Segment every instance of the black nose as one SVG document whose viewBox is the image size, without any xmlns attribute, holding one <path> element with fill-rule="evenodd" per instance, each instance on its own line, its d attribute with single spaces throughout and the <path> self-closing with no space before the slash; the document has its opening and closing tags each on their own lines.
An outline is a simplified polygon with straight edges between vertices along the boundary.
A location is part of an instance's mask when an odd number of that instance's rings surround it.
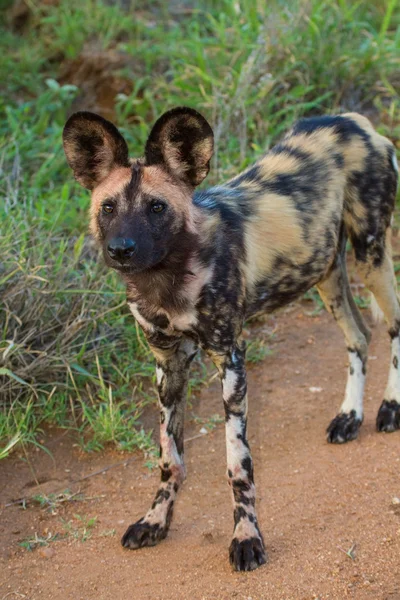
<svg viewBox="0 0 400 600">
<path fill-rule="evenodd" d="M 116 237 L 111 240 L 107 247 L 108 255 L 113 259 L 117 261 L 122 262 L 132 257 L 136 249 L 136 245 L 135 241 L 129 238 Z"/>
</svg>

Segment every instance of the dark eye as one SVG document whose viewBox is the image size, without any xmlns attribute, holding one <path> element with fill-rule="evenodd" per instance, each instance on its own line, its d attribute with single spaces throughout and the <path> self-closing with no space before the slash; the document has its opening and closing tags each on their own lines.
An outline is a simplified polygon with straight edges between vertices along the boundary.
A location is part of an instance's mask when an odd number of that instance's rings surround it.
<svg viewBox="0 0 400 600">
<path fill-rule="evenodd" d="M 109 203 L 105 203 L 102 205 L 102 209 L 103 213 L 110 214 L 113 212 L 114 208 L 113 204 Z"/>
<path fill-rule="evenodd" d="M 151 204 L 151 211 L 154 213 L 160 213 L 164 211 L 166 207 L 166 205 L 162 202 L 156 201 Z"/>
</svg>

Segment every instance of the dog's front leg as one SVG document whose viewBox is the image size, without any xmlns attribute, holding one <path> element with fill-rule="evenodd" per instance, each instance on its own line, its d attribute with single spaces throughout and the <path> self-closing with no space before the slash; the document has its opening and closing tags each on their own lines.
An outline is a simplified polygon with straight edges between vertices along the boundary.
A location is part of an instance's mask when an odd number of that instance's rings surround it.
<svg viewBox="0 0 400 600">
<path fill-rule="evenodd" d="M 150 509 L 144 517 L 129 527 L 121 541 L 123 546 L 132 549 L 148 546 L 153 546 L 166 537 L 171 522 L 174 502 L 179 488 L 185 477 L 185 470 L 183 457 L 184 447 L 183 439 L 184 431 L 184 415 L 189 368 L 190 364 L 196 353 L 197 349 L 193 342 L 189 340 L 183 340 L 173 347 L 168 349 L 151 346 L 157 362 L 156 372 L 160 411 L 160 455 L 159 464 L 161 471 L 161 482 L 152 505 Z"/>
<path fill-rule="evenodd" d="M 234 532 L 229 551 L 230 561 L 233 567 L 239 571 L 250 571 L 267 562 L 263 539 L 258 525 L 255 508 L 255 490 L 252 459 L 246 435 L 247 419 L 247 387 L 245 363 L 245 346 L 243 342 L 227 354 L 209 353 L 218 369 L 221 378 L 226 422 L 227 474 L 232 493 L 234 513 Z"/>
</svg>

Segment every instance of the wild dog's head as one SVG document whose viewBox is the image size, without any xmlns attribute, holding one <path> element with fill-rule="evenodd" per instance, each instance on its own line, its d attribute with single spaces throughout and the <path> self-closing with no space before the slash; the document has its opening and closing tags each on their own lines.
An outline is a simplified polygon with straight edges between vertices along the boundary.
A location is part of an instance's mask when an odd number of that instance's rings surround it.
<svg viewBox="0 0 400 600">
<path fill-rule="evenodd" d="M 183 107 L 170 110 L 158 119 L 151 131 L 145 147 L 144 159 L 129 159 L 126 141 L 113 124 L 98 115 L 87 112 L 78 112 L 71 116 L 65 125 L 63 136 L 65 154 L 78 182 L 92 192 L 91 215 L 91 232 L 102 245 L 105 260 L 108 265 L 124 273 L 136 273 L 162 264 L 175 249 L 188 253 L 194 232 L 192 196 L 194 188 L 201 183 L 208 173 L 213 149 L 213 135 L 211 127 L 203 117 L 193 109 Z"/>
</svg>

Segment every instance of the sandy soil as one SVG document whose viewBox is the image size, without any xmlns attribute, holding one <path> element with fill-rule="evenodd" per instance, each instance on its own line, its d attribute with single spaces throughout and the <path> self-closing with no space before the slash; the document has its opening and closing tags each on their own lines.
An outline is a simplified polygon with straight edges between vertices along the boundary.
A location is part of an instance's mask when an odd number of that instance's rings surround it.
<svg viewBox="0 0 400 600">
<path fill-rule="evenodd" d="M 255 464 L 259 519 L 269 554 L 269 563 L 253 573 L 233 573 L 228 562 L 228 547 L 233 526 L 229 493 L 225 477 L 224 425 L 220 424 L 213 432 L 186 443 L 188 477 L 179 496 L 169 537 L 157 547 L 135 551 L 123 550 L 118 541 L 128 525 L 145 513 L 158 485 L 158 473 L 147 471 L 140 456 L 134 457 L 110 451 L 97 455 L 84 455 L 61 430 L 46 439 L 55 461 L 41 451 L 31 453 L 30 460 L 41 485 L 36 487 L 30 467 L 16 455 L 0 464 L 0 598 L 57 599 L 220 600 L 280 600 L 343 599 L 400 600 L 400 506 L 392 502 L 400 496 L 400 434 L 376 434 L 375 417 L 382 398 L 389 362 L 389 344 L 383 325 L 375 328 L 370 350 L 365 419 L 359 439 L 342 446 L 332 446 L 325 442 L 325 428 L 339 408 L 344 388 L 347 359 L 340 330 L 325 312 L 316 317 L 306 316 L 300 305 L 269 319 L 265 326 L 278 325 L 272 345 L 273 354 L 249 369 L 250 416 L 249 433 Z M 51 543 L 47 548 L 28 551 L 18 544 L 35 533 L 43 536 L 65 531 L 61 518 L 78 528 L 77 514 L 98 518 L 88 541 L 75 540 L 73 536 Z M 54 516 L 37 506 L 4 506 L 15 498 L 68 489 L 85 493 L 86 502 L 66 502 Z M 223 412 L 219 384 L 216 380 L 193 404 L 194 413 L 204 417 Z M 71 482 L 124 459 L 131 461 L 75 484 Z M 191 420 L 186 437 L 195 436 L 201 426 Z M 354 560 L 344 553 L 356 543 Z M 156 421 L 155 409 L 148 418 Z M 323 389 L 312 393 L 310 386 Z M 104 535 L 115 528 L 115 535 Z"/>
</svg>

